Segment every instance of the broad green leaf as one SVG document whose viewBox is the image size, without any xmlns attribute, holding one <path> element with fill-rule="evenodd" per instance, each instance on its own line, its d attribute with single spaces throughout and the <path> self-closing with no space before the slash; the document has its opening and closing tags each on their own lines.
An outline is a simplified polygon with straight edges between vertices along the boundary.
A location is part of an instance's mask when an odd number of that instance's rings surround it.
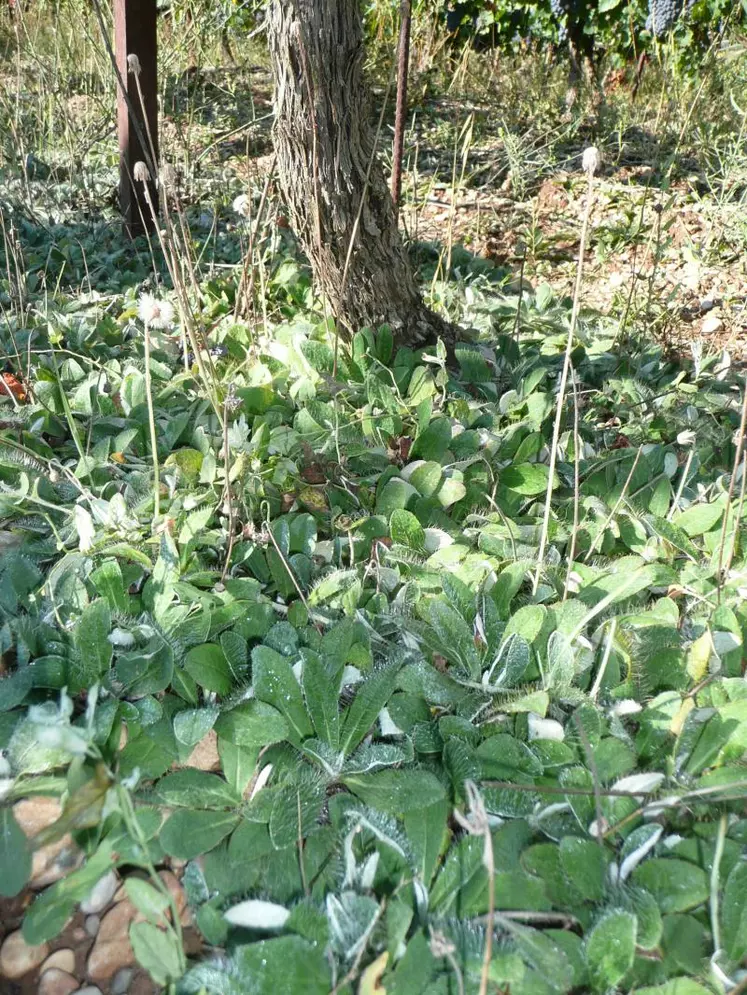
<svg viewBox="0 0 747 995">
<path fill-rule="evenodd" d="M 279 850 L 293 845 L 306 837 L 316 824 L 325 796 L 325 787 L 323 781 L 305 780 L 298 784 L 288 784 L 281 787 L 275 797 L 271 813 L 269 825 L 270 838 L 274 847 Z"/>
<path fill-rule="evenodd" d="M 525 463 L 514 465 L 510 465 L 500 472 L 500 483 L 507 488 L 525 496 L 532 496 L 545 493 L 547 488 L 549 471 L 546 465 L 537 463 Z"/>
<path fill-rule="evenodd" d="M 741 961 L 747 954 L 747 864 L 743 861 L 734 866 L 726 881 L 724 888 L 721 911 L 722 929 L 722 943 L 730 958 L 736 962 Z"/>
<path fill-rule="evenodd" d="M 586 939 L 585 952 L 591 982 L 594 989 L 603 992 L 616 986 L 632 966 L 635 955 L 636 933 L 636 917 L 630 913 L 620 910 L 613 910 L 605 914 L 595 925 Z"/>
<path fill-rule="evenodd" d="M 172 648 L 158 636 L 142 649 L 120 655 L 112 669 L 110 681 L 112 687 L 120 696 L 132 699 L 158 694 L 166 689 L 172 682 L 174 672 Z"/>
<path fill-rule="evenodd" d="M 722 499 L 709 504 L 700 503 L 692 505 L 687 509 L 673 517 L 674 524 L 680 528 L 691 538 L 699 536 L 709 531 L 722 521 L 724 512 L 724 503 Z"/>
<path fill-rule="evenodd" d="M 218 736 L 240 747 L 253 748 L 257 747 L 261 748 L 286 739 L 289 733 L 289 725 L 284 715 L 271 705 L 255 699 L 251 699 L 220 715 L 215 726 Z"/>
<path fill-rule="evenodd" d="M 184 808 L 176 811 L 167 819 L 162 828 L 159 837 L 160 843 L 167 854 L 181 860 L 191 860 L 213 849 L 235 828 L 238 822 L 238 816 L 230 812 L 200 811 Z"/>
<path fill-rule="evenodd" d="M 690 978 L 684 977 L 670 979 L 670 980 L 660 985 L 644 987 L 636 989 L 636 995 L 713 995 L 712 989 L 707 988 L 703 985 Z"/>
<path fill-rule="evenodd" d="M 178 713 L 174 718 L 174 733 L 178 742 L 186 747 L 192 747 L 202 740 L 204 736 L 208 734 L 213 727 L 220 713 L 216 705 L 197 709 L 188 709 Z"/>
<path fill-rule="evenodd" d="M 651 892 L 657 900 L 662 913 L 684 912 L 697 907 L 708 899 L 709 891 L 707 874 L 697 865 L 674 858 L 650 858 L 635 869 L 632 876 L 634 883 Z"/>
<path fill-rule="evenodd" d="M 430 899 L 430 909 L 432 913 L 444 917 L 462 914 L 459 898 L 461 893 L 474 883 L 481 889 L 486 881 L 483 861 L 484 845 L 481 839 L 467 834 L 450 848 L 443 865 L 431 890 Z"/>
<path fill-rule="evenodd" d="M 504 641 L 514 634 L 520 635 L 527 643 L 531 644 L 539 637 L 547 617 L 547 609 L 541 605 L 525 605 L 513 614 L 508 621 L 504 633 Z"/>
<path fill-rule="evenodd" d="M 334 749 L 338 749 L 340 737 L 340 720 L 338 702 L 343 665 L 329 662 L 317 654 L 310 652 L 304 657 L 303 672 L 303 691 L 310 718 L 318 737 Z"/>
<path fill-rule="evenodd" d="M 297 936 L 286 936 L 237 947 L 235 953 L 239 977 L 244 979 L 242 990 L 263 995 L 285 992 L 307 995 L 328 995 L 332 987 L 328 962 L 322 944 L 313 944 Z"/>
<path fill-rule="evenodd" d="M 435 417 L 423 432 L 419 434 L 412 448 L 411 458 L 442 463 L 450 444 L 452 436 L 452 427 L 449 419 L 442 417 Z"/>
<path fill-rule="evenodd" d="M 565 635 L 558 631 L 553 631 L 549 637 L 547 647 L 547 668 L 546 679 L 548 688 L 568 688 L 573 681 L 575 674 L 574 654 L 571 643 Z"/>
<path fill-rule="evenodd" d="M 398 477 L 389 479 L 377 494 L 376 505 L 376 513 L 389 518 L 394 511 L 405 508 L 412 498 L 416 497 L 418 493 L 414 486 Z"/>
<path fill-rule="evenodd" d="M 423 552 L 425 548 L 425 533 L 417 518 L 412 513 L 402 509 L 396 509 L 390 517 L 390 534 L 393 541 L 416 552 Z"/>
<path fill-rule="evenodd" d="M 120 613 L 126 613 L 129 609 L 130 602 L 119 563 L 114 559 L 107 559 L 91 574 L 90 579 L 99 595 L 107 601 L 111 610 Z"/>
<path fill-rule="evenodd" d="M 206 808 L 218 809 L 233 808 L 239 804 L 240 798 L 226 782 L 217 774 L 190 768 L 186 768 L 164 776 L 157 784 L 156 791 L 163 804 L 169 807 Z"/>
<path fill-rule="evenodd" d="M 417 870 L 423 882 L 428 885 L 434 873 L 448 836 L 447 819 L 449 812 L 448 802 L 444 799 L 422 809 L 406 813 L 404 817 L 405 830 L 415 854 Z"/>
<path fill-rule="evenodd" d="M 137 877 L 128 877 L 125 881 L 124 887 L 128 898 L 139 912 L 151 922 L 157 925 L 164 923 L 164 914 L 170 907 L 168 895 L 157 889 L 151 884 Z"/>
<path fill-rule="evenodd" d="M 78 691 L 88 689 L 106 674 L 110 666 L 113 652 L 112 646 L 108 639 L 111 628 L 111 615 L 108 602 L 103 599 L 98 599 L 87 606 L 74 630 L 74 637 L 76 654 L 70 665 L 70 676 L 71 690 Z"/>
<path fill-rule="evenodd" d="M 600 902 L 604 895 L 607 870 L 609 861 L 606 851 L 595 842 L 577 837 L 565 836 L 560 843 L 560 863 L 563 871 L 568 879 L 587 901 Z"/>
<path fill-rule="evenodd" d="M 435 775 L 426 770 L 404 769 L 402 770 L 385 770 L 371 774 L 365 774 L 343 777 L 343 781 L 355 795 L 372 808 L 394 815 L 403 815 L 441 802 L 445 796 L 445 789 Z"/>
<path fill-rule="evenodd" d="M 266 646 L 258 646 L 252 651 L 253 673 L 253 684 L 256 696 L 261 700 L 273 706 L 284 715 L 290 727 L 289 737 L 292 741 L 299 742 L 307 736 L 312 735 L 313 730 L 307 714 L 302 692 L 288 659 Z"/>
<path fill-rule="evenodd" d="M 427 498 L 435 495 L 439 488 L 443 475 L 443 471 L 440 463 L 432 462 L 425 462 L 417 466 L 408 476 L 409 483 L 416 488 L 420 495 Z"/>
<path fill-rule="evenodd" d="M 31 851 L 24 833 L 15 818 L 11 807 L 0 807 L 0 895 L 8 898 L 15 897 L 23 888 L 31 875 Z"/>
<path fill-rule="evenodd" d="M 219 645 L 212 643 L 207 643 L 191 648 L 184 660 L 184 668 L 189 673 L 199 686 L 223 696 L 228 695 L 232 688 L 234 676 L 229 663 L 223 651 Z"/>
<path fill-rule="evenodd" d="M 164 931 L 148 921 L 130 925 L 129 935 L 133 951 L 138 962 L 159 985 L 167 985 L 177 981 L 183 973 L 183 963 L 184 957 L 176 935 L 172 930 Z"/>
<path fill-rule="evenodd" d="M 351 753 L 363 739 L 371 728 L 377 717 L 386 704 L 395 687 L 395 682 L 398 668 L 395 664 L 372 672 L 358 687 L 355 698 L 344 714 L 339 748 L 347 755 Z"/>
</svg>

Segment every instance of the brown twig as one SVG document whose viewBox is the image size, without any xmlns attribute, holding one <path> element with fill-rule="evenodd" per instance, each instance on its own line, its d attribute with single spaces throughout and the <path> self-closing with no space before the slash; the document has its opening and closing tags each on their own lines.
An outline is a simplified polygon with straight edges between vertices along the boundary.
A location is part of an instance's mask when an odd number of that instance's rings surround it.
<svg viewBox="0 0 747 995">
<path fill-rule="evenodd" d="M 408 83 L 411 24 L 411 0 L 400 0 L 400 30 L 398 54 L 398 69 L 397 92 L 391 187 L 392 199 L 397 212 L 401 197 L 402 171 L 405 126 L 407 111 Z"/>
</svg>

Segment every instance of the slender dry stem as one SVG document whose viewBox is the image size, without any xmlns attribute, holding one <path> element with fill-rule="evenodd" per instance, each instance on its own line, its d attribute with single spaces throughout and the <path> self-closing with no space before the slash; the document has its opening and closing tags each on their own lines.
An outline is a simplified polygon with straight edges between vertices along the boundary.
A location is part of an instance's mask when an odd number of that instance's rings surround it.
<svg viewBox="0 0 747 995">
<path fill-rule="evenodd" d="M 587 172 L 588 183 L 586 203 L 582 225 L 572 311 L 558 394 L 550 455 L 550 460 L 543 521 L 537 558 L 537 563 L 533 581 L 533 594 L 535 594 L 539 585 L 548 537 L 551 509 L 551 502 L 562 420 L 564 401 L 571 361 L 572 346 L 579 312 L 585 253 L 594 194 L 594 171 L 590 168 Z"/>
</svg>

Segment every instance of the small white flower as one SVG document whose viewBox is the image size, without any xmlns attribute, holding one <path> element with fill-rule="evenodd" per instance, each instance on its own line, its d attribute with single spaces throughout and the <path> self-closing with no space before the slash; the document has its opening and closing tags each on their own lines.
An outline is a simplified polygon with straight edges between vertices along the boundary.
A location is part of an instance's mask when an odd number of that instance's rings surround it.
<svg viewBox="0 0 747 995">
<path fill-rule="evenodd" d="M 136 182 L 148 183 L 151 178 L 148 168 L 145 162 L 141 161 L 137 161 L 134 165 L 133 170 L 133 180 Z"/>
<path fill-rule="evenodd" d="M 128 72 L 138 76 L 141 71 L 141 64 L 137 54 L 131 53 L 127 57 Z"/>
<path fill-rule="evenodd" d="M 529 713 L 527 718 L 528 724 L 528 737 L 530 742 L 536 739 L 552 740 L 562 742 L 564 739 L 564 729 L 560 722 L 552 719 L 545 719 L 533 713 Z"/>
<path fill-rule="evenodd" d="M 665 774 L 658 772 L 651 772 L 632 775 L 622 778 L 613 784 L 613 791 L 627 792 L 637 795 L 645 795 L 655 791 L 665 779 Z"/>
<path fill-rule="evenodd" d="M 633 699 L 623 699 L 615 704 L 610 710 L 610 714 L 617 717 L 623 717 L 625 716 L 639 713 L 642 709 L 640 703 Z"/>
<path fill-rule="evenodd" d="M 160 300 L 149 294 L 145 293 L 140 296 L 138 304 L 138 313 L 140 320 L 151 328 L 162 329 L 170 327 L 174 321 L 174 309 L 172 304 L 165 300 Z"/>
<path fill-rule="evenodd" d="M 582 158 L 582 168 L 585 173 L 592 175 L 599 170 L 601 163 L 601 158 L 599 150 L 594 146 L 590 146 L 584 150 Z"/>
<path fill-rule="evenodd" d="M 79 541 L 79 548 L 81 552 L 88 552 L 93 546 L 95 535 L 95 529 L 92 517 L 86 509 L 80 505 L 75 505 L 73 512 L 73 517 L 75 526 L 78 533 Z"/>
<path fill-rule="evenodd" d="M 273 764 L 266 764 L 259 773 L 250 794 L 250 800 L 254 798 L 266 785 L 272 773 L 273 768 Z"/>
<path fill-rule="evenodd" d="M 233 211 L 243 217 L 248 217 L 251 211 L 251 200 L 247 194 L 241 194 L 235 198 L 232 204 Z"/>
<path fill-rule="evenodd" d="M 224 913 L 224 917 L 230 924 L 247 928 L 258 929 L 266 931 L 273 931 L 283 929 L 291 913 L 284 907 L 278 904 L 256 899 L 250 899 L 233 906 Z"/>
<path fill-rule="evenodd" d="M 696 440 L 696 433 L 691 430 L 684 430 L 677 435 L 676 440 L 679 445 L 686 446 L 692 445 Z"/>
</svg>

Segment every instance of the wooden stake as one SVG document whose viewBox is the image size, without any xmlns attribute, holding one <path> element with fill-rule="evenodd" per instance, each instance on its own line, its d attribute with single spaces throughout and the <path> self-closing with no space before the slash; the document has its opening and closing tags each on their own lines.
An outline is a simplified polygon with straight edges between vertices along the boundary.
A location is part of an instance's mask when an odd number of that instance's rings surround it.
<svg viewBox="0 0 747 995">
<path fill-rule="evenodd" d="M 393 166 L 391 184 L 392 199 L 396 210 L 398 210 L 401 197 L 402 166 L 407 109 L 407 101 L 411 21 L 411 0 L 401 0 L 400 7 L 400 31 L 398 57 L 398 69 L 397 98 L 393 155 Z"/>
<path fill-rule="evenodd" d="M 119 77 L 117 90 L 119 146 L 120 150 L 120 178 L 119 191 L 121 208 L 128 231 L 134 236 L 153 229 L 154 221 L 146 196 L 144 183 L 134 177 L 135 163 L 144 162 L 150 175 L 149 191 L 152 204 L 157 207 L 158 135 L 157 79 L 157 0 L 114 0 L 115 44 L 116 63 Z"/>
</svg>

